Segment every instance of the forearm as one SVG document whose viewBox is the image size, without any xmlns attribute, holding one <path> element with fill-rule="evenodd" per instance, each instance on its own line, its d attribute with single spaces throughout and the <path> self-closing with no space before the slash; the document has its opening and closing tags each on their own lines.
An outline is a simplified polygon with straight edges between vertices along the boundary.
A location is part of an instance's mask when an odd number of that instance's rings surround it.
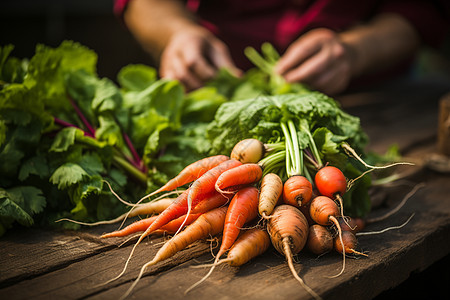
<svg viewBox="0 0 450 300">
<path fill-rule="evenodd" d="M 124 20 L 127 26 L 137 40 L 147 52 L 151 54 L 158 61 L 162 52 L 172 36 L 175 33 L 181 29 L 185 30 L 190 28 L 197 29 L 201 28 L 196 22 L 195 17 L 186 10 L 182 1 L 170 0 L 131 0 L 124 15 Z"/>
<path fill-rule="evenodd" d="M 359 26 L 340 34 L 340 38 L 348 48 L 352 62 L 352 77 L 374 72 L 390 66 L 412 56 L 416 51 L 420 44 L 420 39 L 414 28 L 404 19 L 398 15 L 390 14 L 384 14 L 377 17 L 368 24 Z"/>
</svg>

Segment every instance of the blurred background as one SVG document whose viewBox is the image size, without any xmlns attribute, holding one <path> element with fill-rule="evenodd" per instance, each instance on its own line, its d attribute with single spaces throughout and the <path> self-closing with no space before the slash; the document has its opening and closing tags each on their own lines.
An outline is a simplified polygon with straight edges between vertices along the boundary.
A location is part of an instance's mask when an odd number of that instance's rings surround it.
<svg viewBox="0 0 450 300">
<path fill-rule="evenodd" d="M 56 47 L 64 40 L 72 40 L 80 43 L 94 50 L 98 55 L 98 72 L 101 77 L 105 76 L 113 80 L 122 66 L 133 63 L 143 63 L 149 65 L 154 65 L 150 58 L 140 47 L 118 18 L 113 13 L 113 0 L 16 0 L 12 1 L 0 0 L 0 45 L 11 44 L 16 45 L 13 55 L 20 58 L 31 57 L 34 53 L 36 44 L 41 43 L 49 46 Z M 447 79 L 450 79 L 450 37 L 440 51 L 425 49 L 419 57 L 416 65 L 412 71 L 413 76 L 429 75 Z"/>
<path fill-rule="evenodd" d="M 138 45 L 122 23 L 113 13 L 113 0 L 16 0 L 12 1 L 0 0 L 0 47 L 11 43 L 16 47 L 11 55 L 21 58 L 30 58 L 34 54 L 36 44 L 40 43 L 54 47 L 59 46 L 63 40 L 72 40 L 90 48 L 98 54 L 98 72 L 101 77 L 106 77 L 115 80 L 116 75 L 122 66 L 133 63 L 153 64 L 149 57 Z"/>
</svg>

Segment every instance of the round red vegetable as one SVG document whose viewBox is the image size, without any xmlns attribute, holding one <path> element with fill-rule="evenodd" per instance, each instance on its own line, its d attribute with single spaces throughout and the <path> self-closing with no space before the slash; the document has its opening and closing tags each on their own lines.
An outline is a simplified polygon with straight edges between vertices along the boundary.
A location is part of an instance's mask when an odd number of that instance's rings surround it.
<svg viewBox="0 0 450 300">
<path fill-rule="evenodd" d="M 319 170 L 316 174 L 315 179 L 315 183 L 318 190 L 320 194 L 328 197 L 334 199 L 337 194 L 341 196 L 345 193 L 347 186 L 346 179 L 342 171 L 335 167 L 331 166 L 326 166 Z"/>
</svg>

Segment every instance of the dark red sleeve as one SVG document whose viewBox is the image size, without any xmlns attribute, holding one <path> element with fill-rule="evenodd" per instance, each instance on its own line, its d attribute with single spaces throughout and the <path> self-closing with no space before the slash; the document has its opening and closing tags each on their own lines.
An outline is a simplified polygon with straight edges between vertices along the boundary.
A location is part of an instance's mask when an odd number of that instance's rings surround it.
<svg viewBox="0 0 450 300">
<path fill-rule="evenodd" d="M 416 30 L 425 44 L 434 47 L 439 47 L 442 43 L 449 31 L 449 23 L 448 19 L 449 15 L 448 9 L 449 7 L 445 0 L 440 1 L 400 0 L 392 0 L 390 1 L 384 1 L 380 8 L 380 12 L 390 12 L 399 14 L 409 21 Z"/>
<path fill-rule="evenodd" d="M 119 17 L 122 18 L 124 11 L 126 7 L 130 0 L 115 0 L 113 10 L 114 8 L 114 14 Z"/>
</svg>

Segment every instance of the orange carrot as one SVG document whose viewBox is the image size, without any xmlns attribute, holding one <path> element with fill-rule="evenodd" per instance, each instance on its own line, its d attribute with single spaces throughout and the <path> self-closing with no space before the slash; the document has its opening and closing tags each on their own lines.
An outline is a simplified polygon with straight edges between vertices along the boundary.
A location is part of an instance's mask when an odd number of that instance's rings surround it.
<svg viewBox="0 0 450 300">
<path fill-rule="evenodd" d="M 228 263 L 229 265 L 234 267 L 238 267 L 246 263 L 252 259 L 260 255 L 266 251 L 271 244 L 269 235 L 266 230 L 257 227 L 245 230 L 241 233 L 229 251 L 227 257 L 218 261 L 217 265 L 224 263 Z M 195 267 L 202 267 L 209 266 L 211 265 L 200 265 Z"/>
<path fill-rule="evenodd" d="M 197 204 L 192 210 L 191 213 L 204 213 L 213 209 L 224 205 L 230 200 L 231 196 L 228 196 L 228 197 L 216 192 L 214 192 L 211 196 Z"/>
<path fill-rule="evenodd" d="M 337 218 L 339 216 L 340 212 L 338 207 L 334 201 L 328 197 L 324 196 L 318 196 L 312 200 L 310 206 L 310 215 L 313 220 L 317 223 L 325 226 L 334 224 L 338 231 L 338 236 L 343 249 L 344 247 L 344 243 L 342 237 L 342 232 L 341 227 Z M 343 273 L 345 266 L 345 252 L 341 252 L 343 253 L 343 267 L 340 273 L 332 277 L 336 277 Z"/>
<path fill-rule="evenodd" d="M 247 187 L 237 192 L 231 201 L 227 212 L 221 245 L 217 257 L 222 255 L 232 246 L 244 224 L 254 219 L 257 215 L 257 211 L 259 191 L 254 187 Z"/>
<path fill-rule="evenodd" d="M 221 256 L 228 250 L 229 250 L 237 238 L 244 224 L 252 220 L 257 216 L 258 196 L 259 192 L 257 188 L 253 187 L 247 187 L 237 192 L 231 201 L 228 208 L 224 226 L 221 246 L 216 256 L 216 258 L 209 272 L 199 281 L 186 290 L 187 293 L 208 278 L 214 269 Z"/>
<path fill-rule="evenodd" d="M 173 203 L 174 198 L 163 198 L 159 200 L 137 205 L 133 207 L 130 211 L 121 215 L 114 219 L 109 220 L 105 220 L 92 223 L 86 223 L 64 218 L 57 220 L 57 222 L 62 221 L 69 221 L 78 224 L 88 226 L 104 225 L 109 224 L 113 224 L 120 221 L 124 221 L 127 217 L 128 218 L 134 217 L 140 215 L 146 215 L 159 214 L 165 209 Z"/>
<path fill-rule="evenodd" d="M 238 185 L 254 183 L 260 180 L 263 173 L 262 168 L 260 165 L 252 163 L 248 163 L 233 168 L 223 172 L 218 178 L 215 184 L 215 188 L 219 193 L 224 193 L 223 189 L 230 187 Z"/>
<path fill-rule="evenodd" d="M 123 229 L 104 234 L 100 238 L 121 237 L 127 236 L 131 234 L 144 231 L 156 220 L 158 216 L 153 216 L 148 218 L 137 221 L 132 223 Z M 162 232 L 169 233 L 175 233 L 179 229 L 183 222 L 187 218 L 183 215 L 175 219 L 162 226 L 158 229 L 160 234 Z M 191 213 L 186 222 L 185 221 L 185 225 L 189 225 L 194 221 L 203 213 L 198 212 L 196 213 Z"/>
<path fill-rule="evenodd" d="M 357 248 L 358 244 L 356 236 L 350 231 L 343 231 L 342 234 L 342 238 L 344 247 L 342 247 L 342 245 L 336 237 L 334 241 L 334 246 L 337 252 L 351 254 L 355 254 L 359 255 L 368 256 L 367 255 L 363 253 L 356 250 L 355 249 Z"/>
<path fill-rule="evenodd" d="M 224 207 L 217 208 L 203 214 L 183 231 L 166 242 L 158 251 L 153 260 L 143 265 L 138 276 L 122 298 L 125 298 L 131 292 L 145 272 L 146 268 L 171 257 L 194 242 L 221 233 L 224 227 L 225 218 L 227 211 L 227 206 L 222 206 Z"/>
<path fill-rule="evenodd" d="M 309 232 L 306 246 L 307 246 L 308 250 L 315 254 L 320 255 L 330 252 L 333 248 L 333 237 L 330 231 L 324 226 L 317 224 L 315 224 L 309 227 Z"/>
<path fill-rule="evenodd" d="M 309 180 L 305 177 L 300 175 L 296 175 L 291 177 L 284 183 L 283 194 L 283 199 L 286 204 L 292 205 L 298 208 L 310 201 L 312 194 L 312 185 Z"/>
<path fill-rule="evenodd" d="M 186 215 L 188 216 L 190 213 L 194 203 L 201 202 L 198 198 L 205 194 L 215 192 L 215 183 L 220 175 L 224 172 L 235 167 L 242 165 L 242 163 L 234 159 L 230 159 L 223 162 L 217 166 L 211 169 L 205 173 L 193 183 L 189 189 L 187 200 L 187 210 Z"/>
<path fill-rule="evenodd" d="M 217 155 L 215 156 L 207 157 L 193 163 L 184 168 L 177 176 L 170 180 L 163 186 L 157 190 L 146 196 L 150 197 L 160 192 L 173 190 L 178 187 L 182 186 L 195 180 L 202 176 L 204 173 L 220 164 L 221 163 L 229 159 L 229 157 L 224 155 Z"/>
<path fill-rule="evenodd" d="M 228 263 L 231 266 L 237 267 L 242 265 L 265 252 L 269 248 L 270 244 L 270 238 L 266 230 L 258 228 L 251 228 L 253 229 L 246 230 L 241 234 L 231 248 L 227 256 L 223 261 Z"/>
<path fill-rule="evenodd" d="M 270 219 L 268 220 L 267 229 L 273 245 L 278 252 L 284 255 L 288 263 L 288 265 L 294 277 L 315 299 L 321 299 L 310 287 L 306 285 L 302 278 L 298 275 L 294 267 L 293 260 L 293 256 L 301 251 L 304 247 L 307 241 L 308 231 L 309 226 L 306 219 L 299 209 L 290 205 L 283 204 L 275 208 Z"/>
<path fill-rule="evenodd" d="M 202 214 L 202 213 L 192 213 L 188 216 L 187 221 L 184 215 L 177 218 L 169 222 L 157 230 L 160 232 L 170 233 L 172 234 L 178 231 L 184 222 L 184 226 L 188 226 L 189 225 L 199 218 Z"/>
<path fill-rule="evenodd" d="M 123 269 L 121 273 L 114 278 L 108 281 L 107 283 L 117 279 L 124 274 L 127 268 L 129 262 L 136 248 L 144 238 L 153 232 L 159 229 L 171 221 L 179 217 L 184 215 L 184 220 L 179 227 L 179 231 L 185 225 L 189 217 L 190 212 L 188 208 L 187 199 L 190 191 L 190 187 L 182 193 L 171 205 L 160 214 L 157 217 L 140 236 L 139 238 L 133 247 Z M 194 207 L 201 201 L 207 198 L 215 193 L 214 189 L 212 193 L 206 193 L 202 194 L 194 199 L 195 201 L 192 203 Z M 178 232 L 174 233 L 177 234 Z"/>
<path fill-rule="evenodd" d="M 140 215 L 147 215 L 158 214 L 165 210 L 168 207 L 174 202 L 175 198 L 162 198 L 162 199 L 141 204 L 141 205 L 133 207 L 127 217 L 134 217 Z"/>
<path fill-rule="evenodd" d="M 148 218 L 147 218 L 134 222 L 120 230 L 118 230 L 101 235 L 101 238 L 119 237 L 123 237 L 134 233 L 144 231 L 155 221 L 158 216 L 155 215 Z"/>
<path fill-rule="evenodd" d="M 282 181 L 278 175 L 274 173 L 268 173 L 262 178 L 259 197 L 258 210 L 259 214 L 264 218 L 268 218 L 268 217 L 272 212 L 278 201 L 282 193 L 283 185 Z"/>
</svg>

